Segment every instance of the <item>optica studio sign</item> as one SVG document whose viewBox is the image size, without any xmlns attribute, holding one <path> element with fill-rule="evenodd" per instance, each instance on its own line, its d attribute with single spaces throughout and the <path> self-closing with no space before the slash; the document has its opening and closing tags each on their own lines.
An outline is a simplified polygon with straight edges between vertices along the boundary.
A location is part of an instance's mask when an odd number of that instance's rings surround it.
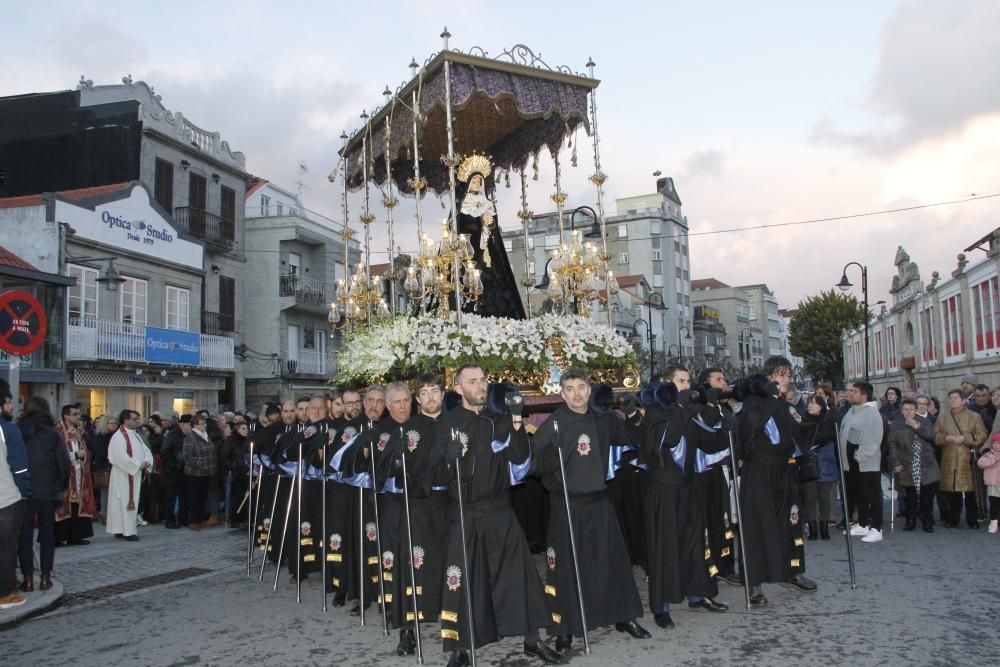
<svg viewBox="0 0 1000 667">
<path fill-rule="evenodd" d="M 200 338 L 198 334 L 173 330 L 146 327 L 145 344 L 145 360 L 149 362 L 198 366 L 200 362 Z"/>
<path fill-rule="evenodd" d="M 136 243 L 152 246 L 158 241 L 173 243 L 174 237 L 166 226 L 158 228 L 154 225 L 143 220 L 132 221 L 104 210 L 101 216 L 102 223 L 111 230 L 120 229 L 125 232 L 127 240 Z"/>
</svg>

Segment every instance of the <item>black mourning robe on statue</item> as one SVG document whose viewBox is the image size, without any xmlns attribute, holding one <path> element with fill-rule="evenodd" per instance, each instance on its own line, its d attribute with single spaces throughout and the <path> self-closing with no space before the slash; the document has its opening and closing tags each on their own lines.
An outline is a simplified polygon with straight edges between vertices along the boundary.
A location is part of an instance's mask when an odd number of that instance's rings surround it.
<svg viewBox="0 0 1000 667">
<path fill-rule="evenodd" d="M 487 240 L 487 248 L 490 258 L 491 267 L 487 267 L 484 260 L 484 252 L 480 247 L 484 227 L 482 217 L 468 215 L 461 212 L 461 203 L 466 195 L 466 185 L 459 183 L 458 200 L 460 204 L 457 217 L 459 234 L 469 234 L 474 253 L 475 265 L 480 269 L 484 290 L 482 296 L 475 302 L 465 304 L 462 310 L 484 316 L 503 317 L 515 319 L 525 319 L 525 314 L 519 291 L 501 237 L 498 218 L 494 207 L 494 224 L 490 226 L 490 234 Z M 492 176 L 486 178 L 486 191 L 492 202 Z"/>
<path fill-rule="evenodd" d="M 667 604 L 680 602 L 685 596 L 714 597 L 718 592 L 716 580 L 710 573 L 711 557 L 706 529 L 703 499 L 693 484 L 700 450 L 703 454 L 717 453 L 728 447 L 728 439 L 724 432 L 712 429 L 722 421 L 718 409 L 701 406 L 686 407 L 677 404 L 664 408 L 658 406 L 647 408 L 642 454 L 649 471 L 646 512 L 649 568 L 649 603 L 653 614 L 664 613 Z M 697 417 L 706 427 L 695 424 Z"/>
<path fill-rule="evenodd" d="M 794 457 L 800 428 L 789 412 L 788 402 L 774 397 L 753 395 L 745 398 L 738 419 L 742 461 L 740 490 L 744 525 L 740 527 L 746 550 L 745 579 L 750 586 L 766 582 L 781 582 L 805 572 L 803 531 L 797 497 L 797 477 Z"/>
<path fill-rule="evenodd" d="M 465 453 L 460 459 L 466 540 L 470 572 L 464 566 L 458 504 L 454 504 L 446 555 L 442 597 L 441 632 L 445 652 L 469 647 L 469 625 L 465 586 L 471 586 L 476 647 L 480 647 L 506 636 L 522 635 L 552 624 L 542 585 L 525 538 L 511 507 L 509 490 L 513 466 L 530 466 L 530 445 L 524 429 L 513 429 L 510 415 L 502 415 L 485 410 L 478 413 L 458 407 L 439 418 L 432 431 L 435 459 L 440 470 L 446 473 L 452 499 L 457 501 L 457 485 L 453 476 L 455 461 L 449 460 L 446 453 L 453 429 L 465 446 Z"/>
<path fill-rule="evenodd" d="M 642 617 L 642 604 L 636 587 L 629 556 L 617 517 L 606 490 L 606 481 L 612 445 L 632 444 L 638 441 L 638 423 L 629 426 L 615 414 L 575 413 L 564 405 L 557 408 L 534 435 L 535 459 L 550 497 L 550 517 L 546 555 L 546 594 L 552 614 L 553 625 L 549 629 L 549 634 L 583 636 L 583 625 L 580 612 L 563 488 L 568 488 L 588 630 Z M 558 455 L 562 451 L 567 483 L 563 482 Z M 559 433 L 554 432 L 557 421 Z"/>
</svg>

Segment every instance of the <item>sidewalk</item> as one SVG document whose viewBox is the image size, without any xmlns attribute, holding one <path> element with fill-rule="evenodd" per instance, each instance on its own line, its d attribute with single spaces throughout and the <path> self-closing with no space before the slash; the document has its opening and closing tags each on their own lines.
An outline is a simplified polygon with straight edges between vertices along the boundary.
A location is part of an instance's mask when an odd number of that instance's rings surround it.
<svg viewBox="0 0 1000 667">
<path fill-rule="evenodd" d="M 172 579 L 181 579 L 226 569 L 245 562 L 246 532 L 222 527 L 193 531 L 185 528 L 169 530 L 160 525 L 139 526 L 139 542 L 120 540 L 105 532 L 104 525 L 94 523 L 94 535 L 87 546 L 69 546 L 56 549 L 53 576 L 53 588 L 48 591 L 25 594 L 28 599 L 25 605 L 0 611 L 0 630 L 9 628 L 31 617 L 53 609 L 60 605 L 76 607 L 91 600 L 101 599 L 108 589 L 133 590 L 168 582 Z"/>
</svg>

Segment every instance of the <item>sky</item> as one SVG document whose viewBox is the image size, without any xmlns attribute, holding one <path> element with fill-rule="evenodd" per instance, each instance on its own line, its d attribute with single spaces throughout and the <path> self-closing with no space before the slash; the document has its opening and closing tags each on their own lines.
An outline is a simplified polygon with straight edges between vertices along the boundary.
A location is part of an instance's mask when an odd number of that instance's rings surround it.
<svg viewBox="0 0 1000 667">
<path fill-rule="evenodd" d="M 0 34 L 0 96 L 73 88 L 83 74 L 97 85 L 117 83 L 126 73 L 155 87 L 165 106 L 222 137 L 247 156 L 248 171 L 294 190 L 300 161 L 309 167 L 303 180 L 305 205 L 340 220 L 339 190 L 325 179 L 337 161 L 341 132 L 357 129 L 361 112 L 382 103 L 381 91 L 409 77 L 408 63 L 440 50 L 439 32 L 447 25 L 454 48 L 482 47 L 492 55 L 522 42 L 552 65 L 565 64 L 581 71 L 590 56 L 597 64 L 598 114 L 609 214 L 615 198 L 654 192 L 656 170 L 673 177 L 690 226 L 692 278 L 714 277 L 730 284 L 768 283 L 786 309 L 838 282 L 845 263 L 856 261 L 869 266 L 871 300 L 888 299 L 896 247 L 902 244 L 928 283 L 933 270 L 949 277 L 959 252 L 1000 224 L 1000 171 L 1000 1 L 848 0 L 839 3 L 625 2 L 610 3 L 466 2 L 231 2 L 7 2 Z M 580 166 L 564 177 L 570 207 L 594 204 L 595 192 L 586 179 L 593 171 L 581 152 Z M 891 214 L 742 231 L 727 231 L 969 199 L 973 201 Z M 543 162 L 541 180 L 529 189 L 529 205 L 537 213 L 550 210 L 551 172 Z M 411 209 L 396 210 L 398 241 L 405 251 L 416 244 Z M 518 226 L 513 199 L 501 192 L 498 214 L 503 228 Z M 384 214 L 376 209 L 378 234 L 384 234 Z"/>
</svg>

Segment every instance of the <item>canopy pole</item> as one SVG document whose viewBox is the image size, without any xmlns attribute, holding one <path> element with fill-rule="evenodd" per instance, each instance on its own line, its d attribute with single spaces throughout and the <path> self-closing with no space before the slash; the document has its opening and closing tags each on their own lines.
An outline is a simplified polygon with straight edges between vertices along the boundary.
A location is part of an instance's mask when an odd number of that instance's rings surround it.
<svg viewBox="0 0 1000 667">
<path fill-rule="evenodd" d="M 551 199 L 556 205 L 557 209 L 560 247 L 565 243 L 564 232 L 564 205 L 568 195 L 561 190 L 561 164 L 559 158 L 559 151 L 558 150 L 552 152 L 554 162 L 555 174 L 555 193 L 551 195 Z M 559 146 L 561 147 L 561 140 Z"/>
<path fill-rule="evenodd" d="M 606 293 L 607 301 L 606 306 L 609 331 L 614 331 L 611 297 L 613 292 L 611 283 L 614 279 L 610 269 L 610 254 L 608 250 L 608 235 L 605 217 L 604 198 L 604 191 L 603 186 L 608 177 L 601 168 L 600 151 L 599 147 L 600 141 L 597 117 L 596 87 L 590 90 L 590 109 L 594 163 L 595 172 L 589 179 L 596 189 L 597 193 L 597 208 L 601 231 L 602 247 L 601 259 L 605 262 Z M 595 78 L 594 71 L 596 65 L 590 57 L 586 65 L 591 80 Z"/>
<path fill-rule="evenodd" d="M 413 126 L 413 158 L 414 176 L 407 181 L 415 196 L 415 215 L 417 228 L 418 248 L 422 247 L 423 239 L 422 224 L 421 201 L 426 183 L 426 179 L 420 176 L 420 158 L 418 132 L 419 101 L 416 87 L 411 94 Z M 420 316 L 426 315 L 426 301 L 421 295 L 419 309 Z M 412 72 L 412 78 L 416 78 L 418 65 L 415 59 L 411 59 L 410 68 Z M 417 280 L 422 280 L 422 273 L 417 273 Z"/>
<path fill-rule="evenodd" d="M 530 269 L 530 264 L 528 242 L 529 242 L 528 221 L 532 218 L 533 212 L 528 209 L 527 195 L 526 171 L 522 168 L 520 173 L 521 197 L 521 209 L 517 215 L 521 219 L 522 223 L 524 243 L 524 261 L 525 267 L 524 276 L 521 281 L 525 291 L 525 308 L 526 318 L 530 320 L 531 316 L 530 309 L 530 290 L 534 283 L 534 277 L 533 273 Z"/>
<path fill-rule="evenodd" d="M 393 185 L 390 152 L 391 128 L 391 119 L 395 106 L 395 99 L 387 85 L 384 93 L 389 111 L 385 116 L 385 133 L 384 150 L 386 170 L 386 190 L 383 194 L 383 205 L 386 210 L 387 217 L 389 249 L 388 256 L 389 268 L 386 275 L 389 286 L 389 297 L 390 301 L 389 312 L 393 318 L 396 314 L 396 268 L 395 263 L 393 210 L 399 201 L 392 194 Z"/>
<path fill-rule="evenodd" d="M 450 73 L 450 62 L 445 54 L 444 64 L 446 115 L 448 147 L 448 154 L 443 160 L 448 168 L 450 192 L 452 224 L 455 239 L 459 239 L 459 233 L 457 221 L 457 203 L 455 167 L 458 165 L 459 159 L 454 150 L 453 111 L 452 107 Z M 452 269 L 454 286 L 456 318 L 459 331 L 463 329 L 462 302 L 462 288 L 460 280 L 460 269 L 461 263 L 456 254 Z M 448 40 L 451 36 L 446 27 L 440 36 L 443 40 L 443 53 L 449 51 Z"/>
</svg>

